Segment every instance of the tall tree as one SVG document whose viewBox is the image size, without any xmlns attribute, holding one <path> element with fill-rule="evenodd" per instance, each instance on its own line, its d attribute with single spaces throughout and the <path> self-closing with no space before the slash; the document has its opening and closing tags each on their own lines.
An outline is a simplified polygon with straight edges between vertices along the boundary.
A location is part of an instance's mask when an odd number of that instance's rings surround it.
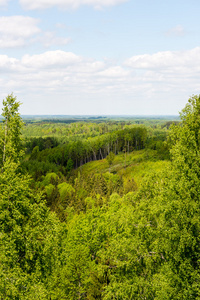
<svg viewBox="0 0 200 300">
<path fill-rule="evenodd" d="M 21 128 L 23 123 L 18 112 L 19 102 L 16 102 L 16 98 L 11 93 L 3 103 L 4 107 L 3 110 L 4 124 L 3 122 L 4 135 L 2 139 L 2 171 L 0 174 L 0 299 L 53 299 L 47 295 L 51 293 L 49 286 L 53 272 L 59 264 L 58 253 L 59 249 L 58 245 L 59 237 L 60 224 L 56 217 L 50 213 L 43 199 L 41 193 L 34 191 L 30 188 L 31 179 L 29 176 L 20 174 L 18 168 L 19 164 L 19 160 L 22 154 L 21 145 Z"/>
<path fill-rule="evenodd" d="M 2 134 L 3 134 L 1 138 L 2 148 L 2 166 L 8 158 L 15 161 L 16 162 L 19 160 L 23 153 L 21 145 L 22 138 L 21 135 L 21 131 L 23 124 L 23 122 L 18 111 L 19 110 L 20 102 L 16 102 L 16 97 L 13 96 L 13 94 L 9 94 L 3 102 L 3 106 L 2 113 L 3 118 Z"/>
</svg>

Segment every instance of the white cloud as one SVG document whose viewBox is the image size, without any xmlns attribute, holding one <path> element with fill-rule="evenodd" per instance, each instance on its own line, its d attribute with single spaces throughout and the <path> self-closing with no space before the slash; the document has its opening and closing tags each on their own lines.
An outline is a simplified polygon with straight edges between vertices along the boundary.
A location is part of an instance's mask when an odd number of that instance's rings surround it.
<svg viewBox="0 0 200 300">
<path fill-rule="evenodd" d="M 0 71 L 1 75 L 3 72 L 7 72 L 14 71 L 14 70 L 17 66 L 19 61 L 15 58 L 10 58 L 6 55 L 0 55 L 0 69 L 1 73 Z"/>
<path fill-rule="evenodd" d="M 65 68 L 81 61 L 80 57 L 70 52 L 66 52 L 59 50 L 55 51 L 49 51 L 39 55 L 35 55 L 31 56 L 29 55 L 25 55 L 22 59 L 22 64 L 28 68 L 35 69 L 36 69 L 39 73 L 40 69 L 49 68 L 54 69 Z"/>
<path fill-rule="evenodd" d="M 46 31 L 42 32 L 42 31 L 38 26 L 40 20 L 34 18 L 22 16 L 12 16 L 10 17 L 0 17 L 0 48 L 10 48 L 23 47 L 35 43 L 39 43 L 46 48 L 53 46 L 62 46 L 67 44 L 72 40 L 69 38 L 57 36 L 56 31 Z"/>
<path fill-rule="evenodd" d="M 181 37 L 185 35 L 186 33 L 185 29 L 180 25 L 178 25 L 168 30 L 165 34 L 167 36 L 176 36 Z"/>
<path fill-rule="evenodd" d="M 5 74 L 9 72 L 10 80 L 9 82 L 15 82 L 14 87 L 18 85 L 21 89 L 28 88 L 31 90 L 41 90 L 41 92 L 50 87 L 56 89 L 58 88 L 62 90 L 76 90 L 80 93 L 85 92 L 96 92 L 104 90 L 105 86 L 108 88 L 114 87 L 120 79 L 124 80 L 124 77 L 130 73 L 122 68 L 123 67 L 117 66 L 110 67 L 103 61 L 99 61 L 85 58 L 74 54 L 74 53 L 58 50 L 56 51 L 50 51 L 37 55 L 25 55 L 19 60 L 5 56 L 0 56 L 0 74 Z M 5 76 L 1 75 L 0 78 Z M 13 71 L 17 70 L 17 72 Z"/>
<path fill-rule="evenodd" d="M 100 76 L 103 76 L 113 78 L 121 78 L 125 77 L 129 75 L 129 72 L 125 70 L 123 70 L 125 69 L 119 66 L 113 66 L 115 67 L 110 67 L 106 69 L 99 73 Z"/>
<path fill-rule="evenodd" d="M 157 106 L 161 112 L 163 109 L 163 114 L 167 113 L 171 105 L 171 107 L 178 112 L 182 109 L 188 97 L 193 94 L 199 94 L 200 92 L 199 78 L 200 74 L 200 47 L 199 47 L 185 51 L 168 51 L 160 52 L 150 55 L 149 54 L 134 56 L 125 61 L 124 65 L 133 70 L 135 80 L 134 85 L 141 88 L 141 92 L 151 101 L 157 101 Z M 179 107 L 177 106 L 181 103 L 183 104 Z M 151 108 L 147 104 L 147 107 Z"/>
<path fill-rule="evenodd" d="M 29 17 L 21 16 L 12 16 L 8 17 L 0 17 L 0 48 L 7 48 L 20 47 L 24 46 L 28 42 L 30 38 L 39 33 L 40 33 L 40 28 L 36 25 L 40 22 L 38 21 L 40 20 Z"/>
<path fill-rule="evenodd" d="M 134 56 L 125 61 L 125 65 L 131 67 L 135 69 L 156 69 L 159 71 L 167 70 L 172 72 L 176 72 L 179 70 L 186 69 L 186 68 L 190 70 L 192 67 L 192 72 L 195 69 L 199 70 L 200 68 L 200 47 L 198 47 L 193 49 L 185 51 L 169 51 L 159 52 L 151 55 L 147 54 Z"/>
<path fill-rule="evenodd" d="M 141 109 L 144 113 L 150 114 L 156 108 L 158 113 L 168 113 L 170 106 L 174 108 L 174 114 L 184 106 L 187 97 L 194 93 L 199 93 L 200 61 L 200 48 L 195 48 L 187 51 L 177 52 L 161 52 L 150 55 L 145 55 L 135 56 L 127 60 L 123 65 L 119 65 L 113 62 L 100 61 L 79 56 L 73 53 L 59 50 L 55 51 L 49 51 L 36 55 L 25 55 L 20 59 L 13 58 L 6 55 L 0 55 L 0 97 L 6 93 L 18 91 L 18 94 L 23 95 L 24 109 L 26 113 L 39 113 L 43 114 L 54 113 L 86 113 L 92 113 L 92 108 L 99 106 L 97 113 L 103 113 L 104 109 L 111 108 L 104 113 L 116 113 L 112 105 L 113 101 L 118 101 L 118 112 L 122 113 L 139 114 Z M 181 103 L 180 108 L 177 103 Z M 138 110 L 133 110 L 138 106 Z M 71 111 L 68 107 L 72 107 Z"/>
<path fill-rule="evenodd" d="M 83 5 L 87 5 L 92 6 L 96 9 L 100 9 L 104 7 L 113 6 L 129 1 L 127 0 L 34 0 L 36 1 L 28 0 L 20 0 L 21 5 L 26 9 L 30 10 L 39 9 L 44 9 L 56 6 L 68 9 L 76 9 L 81 6 Z"/>
</svg>

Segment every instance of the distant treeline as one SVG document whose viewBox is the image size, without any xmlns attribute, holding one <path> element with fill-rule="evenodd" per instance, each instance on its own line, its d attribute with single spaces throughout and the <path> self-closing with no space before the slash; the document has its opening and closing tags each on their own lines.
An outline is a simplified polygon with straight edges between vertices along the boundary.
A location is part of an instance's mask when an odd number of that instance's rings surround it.
<svg viewBox="0 0 200 300">
<path fill-rule="evenodd" d="M 52 137 L 42 138 L 34 138 L 29 140 L 26 146 L 27 150 L 30 154 L 29 160 L 24 162 L 24 165 L 32 174 L 35 173 L 36 178 L 41 175 L 44 175 L 48 169 L 48 171 L 55 171 L 55 168 L 60 167 L 60 170 L 65 173 L 73 168 L 76 168 L 88 162 L 106 158 L 110 152 L 117 154 L 123 151 L 129 153 L 130 151 L 144 149 L 147 138 L 147 131 L 146 127 L 136 126 L 135 127 L 122 129 L 91 138 L 84 139 L 80 139 L 76 141 L 71 141 L 63 145 L 59 145 L 56 139 Z"/>
</svg>

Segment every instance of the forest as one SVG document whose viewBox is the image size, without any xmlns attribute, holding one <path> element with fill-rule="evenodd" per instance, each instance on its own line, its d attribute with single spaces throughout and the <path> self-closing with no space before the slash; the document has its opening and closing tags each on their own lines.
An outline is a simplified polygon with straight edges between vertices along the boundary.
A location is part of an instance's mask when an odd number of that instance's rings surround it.
<svg viewBox="0 0 200 300">
<path fill-rule="evenodd" d="M 200 95 L 192 96 L 180 114 L 180 119 L 170 119 L 107 118 L 101 117 L 81 119 L 23 119 L 19 113 L 20 101 L 11 93 L 3 101 L 2 117 L 0 127 L 0 299 L 31 300 L 65 300 L 99 299 L 106 300 L 146 299 L 167 300 L 200 299 L 200 195 Z"/>
</svg>

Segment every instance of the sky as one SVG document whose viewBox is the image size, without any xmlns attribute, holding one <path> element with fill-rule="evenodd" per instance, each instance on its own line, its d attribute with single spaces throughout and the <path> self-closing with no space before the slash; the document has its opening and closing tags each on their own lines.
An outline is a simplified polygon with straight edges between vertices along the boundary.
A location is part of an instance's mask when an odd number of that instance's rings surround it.
<svg viewBox="0 0 200 300">
<path fill-rule="evenodd" d="M 20 113 L 24 115 L 171 115 L 178 115 L 192 95 L 200 94 L 200 0 L 169 0 L 165 1 L 153 0 L 0 0 L 0 101 L 5 99 L 7 95 L 13 93 L 21 103 Z"/>
</svg>

